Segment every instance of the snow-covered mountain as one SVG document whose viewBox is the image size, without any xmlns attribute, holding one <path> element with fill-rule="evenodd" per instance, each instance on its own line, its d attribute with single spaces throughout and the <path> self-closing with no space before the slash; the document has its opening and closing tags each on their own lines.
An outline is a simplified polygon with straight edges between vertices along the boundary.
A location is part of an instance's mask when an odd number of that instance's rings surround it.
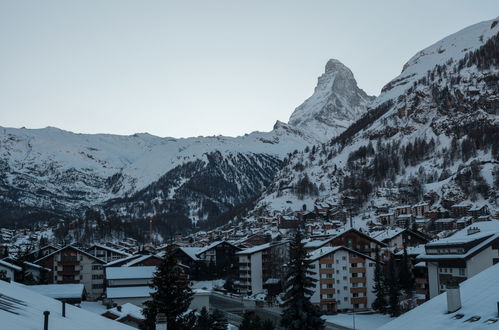
<svg viewBox="0 0 499 330">
<path fill-rule="evenodd" d="M 286 162 L 274 181 L 261 196 L 253 212 L 286 212 L 313 208 L 317 205 L 323 203 L 352 207 L 356 211 L 378 204 L 391 204 L 417 202 L 424 198 L 435 207 L 447 208 L 454 203 L 465 200 L 471 200 L 478 203 L 497 204 L 496 192 L 499 187 L 499 19 L 494 19 L 473 25 L 447 37 L 418 53 L 405 64 L 400 75 L 387 84 L 379 97 L 370 104 L 368 112 L 332 141 L 295 153 Z"/>
<path fill-rule="evenodd" d="M 372 96 L 368 96 L 363 90 L 359 88 L 351 70 L 339 61 L 335 59 L 330 59 L 325 66 L 325 72 L 318 78 L 318 82 L 313 95 L 306 100 L 303 104 L 296 108 L 289 120 L 289 125 L 296 127 L 310 133 L 321 142 L 325 142 L 341 133 L 367 111 L 367 106 L 375 98 Z"/>
<path fill-rule="evenodd" d="M 88 208 L 97 207 L 107 212 L 135 218 L 141 218 L 158 214 L 174 214 L 196 221 L 216 216 L 234 206 L 256 196 L 266 188 L 282 165 L 282 161 L 289 153 L 320 142 L 343 131 L 348 121 L 358 117 L 365 109 L 361 104 L 365 93 L 360 93 L 350 70 L 337 61 L 331 59 L 326 66 L 326 73 L 319 78 L 319 84 L 314 95 L 294 112 L 289 124 L 277 122 L 271 132 L 256 132 L 235 138 L 219 136 L 178 139 L 157 137 L 147 134 L 135 134 L 131 136 L 123 136 L 104 134 L 77 134 L 50 127 L 42 129 L 30 129 L 0 128 L 0 221 L 44 217 L 46 213 L 60 215 L 79 215 Z M 320 127 L 317 135 L 309 130 Z"/>
</svg>

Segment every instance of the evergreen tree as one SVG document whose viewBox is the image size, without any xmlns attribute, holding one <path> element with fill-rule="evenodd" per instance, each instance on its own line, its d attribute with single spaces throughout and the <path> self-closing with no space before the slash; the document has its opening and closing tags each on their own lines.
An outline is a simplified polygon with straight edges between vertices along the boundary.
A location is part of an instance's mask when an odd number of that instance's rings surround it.
<svg viewBox="0 0 499 330">
<path fill-rule="evenodd" d="M 256 316 L 254 312 L 245 312 L 243 316 L 243 319 L 240 326 L 239 325 L 239 330 L 260 330 L 260 325 L 261 327 L 260 321 L 260 317 Z"/>
<path fill-rule="evenodd" d="M 226 330 L 228 325 L 228 321 L 224 314 L 219 310 L 217 309 L 216 308 L 212 314 L 212 318 L 213 322 L 211 328 L 210 326 L 210 330 Z"/>
<path fill-rule="evenodd" d="M 399 295 L 399 283 L 397 274 L 395 268 L 395 263 L 392 257 L 389 266 L 389 276 L 390 276 L 388 284 L 389 286 L 389 312 L 392 317 L 400 316 Z"/>
<path fill-rule="evenodd" d="M 404 241 L 404 252 L 401 266 L 400 270 L 399 277 L 400 288 L 404 290 L 404 291 L 408 296 L 412 297 L 415 285 L 415 281 L 414 276 L 412 272 L 412 264 L 410 259 L 407 254 L 407 249 Z"/>
<path fill-rule="evenodd" d="M 205 330 L 210 329 L 213 325 L 213 320 L 211 316 L 205 307 L 203 307 L 200 312 L 199 317 L 198 315 L 196 325 L 194 329 L 197 330 Z"/>
<path fill-rule="evenodd" d="M 320 319 L 321 314 L 320 310 L 310 302 L 310 297 L 313 293 L 312 289 L 315 285 L 315 279 L 311 277 L 311 267 L 307 259 L 307 252 L 302 241 L 302 235 L 298 229 L 290 245 L 290 261 L 288 264 L 289 269 L 285 286 L 285 298 L 284 309 L 281 320 L 281 325 L 287 329 L 314 330 L 324 328 L 324 320 Z"/>
<path fill-rule="evenodd" d="M 145 302 L 143 312 L 146 319 L 144 322 L 144 329 L 151 330 L 155 329 L 155 321 L 157 313 L 165 313 L 167 320 L 167 325 L 169 329 L 176 329 L 181 330 L 194 328 L 195 318 L 192 312 L 185 314 L 190 304 L 193 294 L 189 286 L 189 282 L 186 275 L 183 270 L 178 264 L 174 256 L 174 249 L 169 247 L 161 264 L 159 265 L 150 285 L 155 291 L 151 294 L 151 300 Z"/>
<path fill-rule="evenodd" d="M 374 281 L 374 288 L 373 292 L 377 296 L 372 304 L 372 308 L 377 311 L 384 314 L 386 313 L 386 305 L 387 305 L 385 297 L 386 295 L 385 286 L 386 288 L 384 273 L 382 267 L 380 255 L 379 248 L 376 248 L 375 264 Z"/>
</svg>

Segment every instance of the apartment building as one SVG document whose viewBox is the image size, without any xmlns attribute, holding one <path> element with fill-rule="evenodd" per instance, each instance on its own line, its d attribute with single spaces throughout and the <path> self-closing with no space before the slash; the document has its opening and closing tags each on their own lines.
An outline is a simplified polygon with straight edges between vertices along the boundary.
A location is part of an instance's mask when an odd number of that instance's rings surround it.
<svg viewBox="0 0 499 330">
<path fill-rule="evenodd" d="M 35 261 L 35 263 L 43 266 L 51 270 L 47 277 L 50 284 L 79 283 L 84 284 L 88 297 L 92 299 L 100 298 L 104 290 L 104 273 L 103 266 L 106 262 L 92 255 L 73 246 L 66 246 Z"/>
<path fill-rule="evenodd" d="M 459 283 L 473 276 L 487 268 L 499 262 L 499 221 L 495 221 L 477 222 L 457 232 L 453 235 L 447 238 L 428 243 L 425 247 L 425 253 L 417 258 L 426 262 L 428 271 L 430 298 L 432 298 L 446 290 L 446 285 L 455 282 Z"/>
<path fill-rule="evenodd" d="M 276 280 L 281 281 L 285 275 L 284 265 L 289 261 L 289 242 L 285 241 L 278 241 L 255 246 L 238 252 L 236 254 L 239 260 L 239 278 L 240 282 L 239 287 L 240 293 L 248 295 L 258 293 L 263 291 L 265 282 L 274 282 L 271 280 Z"/>
<path fill-rule="evenodd" d="M 373 292 L 374 280 L 375 260 L 369 256 L 365 255 L 343 246 L 327 246 L 316 250 L 311 253 L 309 259 L 312 267 L 313 277 L 317 280 L 314 292 L 311 297 L 311 302 L 320 307 L 325 313 L 336 313 L 337 311 L 352 310 L 360 311 L 369 309 L 375 298 Z"/>
</svg>

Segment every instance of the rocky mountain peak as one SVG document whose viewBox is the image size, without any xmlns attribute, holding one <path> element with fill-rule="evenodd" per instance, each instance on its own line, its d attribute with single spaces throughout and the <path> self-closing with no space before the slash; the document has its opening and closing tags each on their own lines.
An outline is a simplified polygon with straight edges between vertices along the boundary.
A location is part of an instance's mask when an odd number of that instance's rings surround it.
<svg viewBox="0 0 499 330">
<path fill-rule="evenodd" d="M 363 90 L 359 88 L 351 70 L 337 59 L 330 59 L 325 66 L 325 72 L 318 78 L 318 82 L 313 95 L 306 100 L 303 104 L 296 108 L 289 120 L 289 125 L 302 129 L 320 141 L 324 142 L 341 133 L 364 113 L 366 112 L 367 105 L 375 98 L 366 94 Z"/>
</svg>

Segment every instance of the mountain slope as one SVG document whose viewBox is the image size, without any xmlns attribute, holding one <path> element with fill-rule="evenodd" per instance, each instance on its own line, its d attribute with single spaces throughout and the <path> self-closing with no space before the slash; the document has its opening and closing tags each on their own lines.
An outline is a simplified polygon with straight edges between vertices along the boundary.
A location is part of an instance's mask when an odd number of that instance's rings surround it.
<svg viewBox="0 0 499 330">
<path fill-rule="evenodd" d="M 369 111 L 346 130 L 328 143 L 316 146 L 294 154 L 261 197 L 254 212 L 287 212 L 305 207 L 309 209 L 322 202 L 353 208 L 355 212 L 373 205 L 417 202 L 424 198 L 436 207 L 446 208 L 456 202 L 469 199 L 473 201 L 495 204 L 499 180 L 499 26 L 497 19 L 476 24 L 445 38 L 420 52 L 408 61 L 401 74 L 386 85 L 381 94 L 369 107 Z"/>
<path fill-rule="evenodd" d="M 367 110 L 367 105 L 375 98 L 366 94 L 363 90 L 359 88 L 351 70 L 336 59 L 330 59 L 325 66 L 325 73 L 318 78 L 318 83 L 312 96 L 307 99 L 304 103 L 295 109 L 290 118 L 288 124 L 303 130 L 311 134 L 319 141 L 324 142 L 339 134 L 364 114 Z"/>
<path fill-rule="evenodd" d="M 135 134 L 131 136 L 122 136 L 106 134 L 77 134 L 50 127 L 43 129 L 26 129 L 0 128 L 0 222 L 40 220 L 52 216 L 80 216 L 88 209 L 96 208 L 105 213 L 138 219 L 163 214 L 193 221 L 205 220 L 215 217 L 237 205 L 257 196 L 266 188 L 282 165 L 282 161 L 288 153 L 325 140 L 342 132 L 350 122 L 359 117 L 366 109 L 365 105 L 371 98 L 358 88 L 350 70 L 335 59 L 326 64 L 326 73 L 320 77 L 315 94 L 294 112 L 288 124 L 277 122 L 271 132 L 255 132 L 236 138 L 219 136 L 179 139 L 158 137 L 147 134 Z"/>
</svg>

